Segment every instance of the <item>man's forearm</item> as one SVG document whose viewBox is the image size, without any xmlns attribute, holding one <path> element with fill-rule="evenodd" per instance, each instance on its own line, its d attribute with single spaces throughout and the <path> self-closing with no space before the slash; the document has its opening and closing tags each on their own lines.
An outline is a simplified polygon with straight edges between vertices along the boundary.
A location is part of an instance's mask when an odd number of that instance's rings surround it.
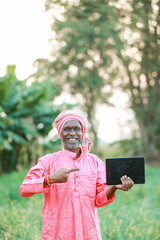
<svg viewBox="0 0 160 240">
<path fill-rule="evenodd" d="M 117 189 L 116 186 L 112 186 L 108 188 L 107 187 L 106 194 L 108 199 L 112 198 L 114 195 Z"/>
</svg>

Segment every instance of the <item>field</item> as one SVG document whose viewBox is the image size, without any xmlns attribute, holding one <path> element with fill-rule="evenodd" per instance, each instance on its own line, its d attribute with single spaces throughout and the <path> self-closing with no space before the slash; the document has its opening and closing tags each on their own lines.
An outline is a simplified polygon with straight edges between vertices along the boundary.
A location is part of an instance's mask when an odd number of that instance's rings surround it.
<svg viewBox="0 0 160 240">
<path fill-rule="evenodd" d="M 128 192 L 117 192 L 115 202 L 109 205 L 98 209 L 102 234 L 103 240 L 156 240 L 160 239 L 160 168 L 150 167 L 146 167 L 146 184 L 142 185 L 136 185 Z M 19 187 L 27 172 L 26 170 L 21 172 L 15 172 L 3 175 L 0 179 L 0 240 L 41 240 L 42 222 L 42 214 L 43 196 L 42 194 L 38 194 L 30 198 L 26 199 L 20 196 L 19 191 Z"/>
</svg>

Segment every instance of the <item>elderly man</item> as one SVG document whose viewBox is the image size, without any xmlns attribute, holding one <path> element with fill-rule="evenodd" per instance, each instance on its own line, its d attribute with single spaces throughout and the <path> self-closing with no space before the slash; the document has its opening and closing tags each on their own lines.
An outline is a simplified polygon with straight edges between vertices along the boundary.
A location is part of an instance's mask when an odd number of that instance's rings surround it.
<svg viewBox="0 0 160 240">
<path fill-rule="evenodd" d="M 114 201 L 116 189 L 127 191 L 135 184 L 128 176 L 123 176 L 121 179 L 122 185 L 107 187 L 106 180 L 105 165 L 96 155 L 88 153 L 91 147 L 92 143 L 86 136 L 87 126 L 87 122 L 84 116 L 79 113 L 69 110 L 65 110 L 55 119 L 55 125 L 61 138 L 64 147 L 61 151 L 46 155 L 39 159 L 37 165 L 30 169 L 20 188 L 20 192 L 23 197 L 30 197 L 37 193 L 44 193 L 43 218 L 43 229 L 42 240 L 102 240 L 96 207 L 102 207 Z"/>
</svg>

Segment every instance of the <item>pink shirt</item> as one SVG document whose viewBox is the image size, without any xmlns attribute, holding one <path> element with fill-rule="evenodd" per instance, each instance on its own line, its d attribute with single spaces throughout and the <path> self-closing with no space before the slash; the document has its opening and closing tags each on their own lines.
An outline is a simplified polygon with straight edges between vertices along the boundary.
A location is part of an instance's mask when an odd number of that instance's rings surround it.
<svg viewBox="0 0 160 240">
<path fill-rule="evenodd" d="M 58 152 L 41 157 L 38 161 L 37 165 L 30 169 L 20 188 L 20 192 L 23 197 L 30 197 L 37 193 L 44 193 L 43 218 L 43 229 L 42 240 L 102 240 L 97 211 L 97 207 L 102 207 L 114 201 L 115 196 L 108 200 L 106 196 L 106 188 L 107 190 L 106 181 L 105 164 L 95 155 L 88 153 L 81 153 L 81 156 L 75 160 L 75 153 L 64 149 Z M 44 177 L 53 173 L 60 168 L 65 168 L 69 169 L 77 167 L 81 169 L 80 171 L 71 172 L 68 181 L 65 183 L 54 183 L 49 187 L 43 188 Z"/>
</svg>

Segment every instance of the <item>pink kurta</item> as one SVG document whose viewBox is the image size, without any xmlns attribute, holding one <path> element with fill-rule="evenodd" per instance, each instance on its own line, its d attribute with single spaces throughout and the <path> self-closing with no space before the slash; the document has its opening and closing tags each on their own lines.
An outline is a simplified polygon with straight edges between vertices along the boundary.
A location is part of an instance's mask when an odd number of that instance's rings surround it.
<svg viewBox="0 0 160 240">
<path fill-rule="evenodd" d="M 97 207 L 101 207 L 113 202 L 115 196 L 108 200 L 106 196 L 106 185 L 105 164 L 96 156 L 89 153 L 81 153 L 81 156 L 75 160 L 75 155 L 77 154 L 64 149 L 63 150 L 55 153 L 46 155 L 39 159 L 37 165 L 30 169 L 20 188 L 20 192 L 23 197 L 30 197 L 37 193 L 44 193 L 43 218 L 43 229 L 42 240 L 102 240 L 97 212 Z M 81 169 L 80 171 L 71 172 L 68 181 L 65 183 L 54 183 L 49 187 L 43 188 L 44 177 L 53 173 L 60 168 L 65 168 L 69 169 L 77 167 Z"/>
</svg>

